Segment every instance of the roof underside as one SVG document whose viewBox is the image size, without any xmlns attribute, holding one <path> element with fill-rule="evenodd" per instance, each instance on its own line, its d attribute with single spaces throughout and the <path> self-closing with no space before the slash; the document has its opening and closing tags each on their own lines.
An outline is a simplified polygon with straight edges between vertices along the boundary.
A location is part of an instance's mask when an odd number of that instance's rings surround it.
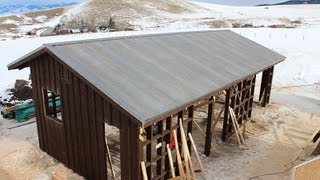
<svg viewBox="0 0 320 180">
<path fill-rule="evenodd" d="M 178 108 L 203 96 L 225 87 L 243 78 L 254 74 L 266 68 L 276 64 L 284 60 L 283 56 L 270 50 L 231 31 L 209 31 L 205 32 L 196 32 L 180 33 L 108 40 L 98 40 L 85 42 L 58 44 L 45 45 L 45 47 L 109 97 L 124 109 L 134 116 L 143 123 L 162 115 L 171 110 Z"/>
</svg>

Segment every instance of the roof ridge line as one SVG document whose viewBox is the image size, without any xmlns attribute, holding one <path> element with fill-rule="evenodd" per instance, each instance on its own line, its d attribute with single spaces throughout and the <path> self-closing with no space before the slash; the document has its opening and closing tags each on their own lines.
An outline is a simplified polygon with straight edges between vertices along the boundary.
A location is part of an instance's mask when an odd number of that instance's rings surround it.
<svg viewBox="0 0 320 180">
<path fill-rule="evenodd" d="M 118 36 L 110 37 L 98 38 L 82 40 L 78 40 L 61 42 L 49 43 L 45 43 L 44 46 L 49 46 L 53 47 L 58 46 L 64 46 L 78 44 L 89 43 L 100 42 L 116 40 L 128 39 L 132 39 L 144 37 L 153 37 L 158 36 L 173 35 L 178 34 L 197 33 L 211 32 L 228 31 L 232 31 L 228 29 L 224 29 L 222 30 L 206 30 L 200 31 L 202 30 L 192 31 L 185 31 L 181 32 L 177 31 L 178 32 L 157 33 L 143 34 L 138 34 L 126 36 Z"/>
</svg>

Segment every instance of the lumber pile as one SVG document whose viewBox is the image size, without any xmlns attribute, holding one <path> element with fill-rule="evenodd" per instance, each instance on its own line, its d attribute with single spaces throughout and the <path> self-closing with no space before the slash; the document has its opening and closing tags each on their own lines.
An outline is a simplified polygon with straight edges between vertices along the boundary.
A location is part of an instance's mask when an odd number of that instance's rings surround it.
<svg viewBox="0 0 320 180">
<path fill-rule="evenodd" d="M 183 123 L 181 119 L 179 121 L 179 126 L 180 130 L 181 131 L 177 132 L 177 129 L 173 130 L 174 147 L 170 146 L 170 144 L 166 144 L 166 148 L 168 155 L 171 175 L 170 179 L 175 180 L 184 179 L 191 180 L 195 180 L 196 178 L 196 172 L 201 172 L 203 176 L 204 177 L 205 177 L 206 173 L 196 146 L 194 142 L 194 140 L 191 134 L 192 133 L 190 133 L 186 135 L 183 127 Z M 198 163 L 200 166 L 201 170 L 195 170 L 194 168 L 194 164 L 192 161 L 191 157 L 190 152 L 192 149 L 191 147 L 189 151 L 189 149 L 187 143 L 187 137 L 188 137 L 192 145 L 194 151 L 197 158 Z M 145 163 L 143 160 L 141 163 L 142 174 L 144 180 L 148 180 Z M 179 142 L 177 137 L 177 133 L 178 133 L 180 133 L 181 137 L 181 141 Z M 173 153 L 175 153 L 176 161 L 176 168 L 173 157 Z"/>
<path fill-rule="evenodd" d="M 245 124 L 241 127 L 243 127 L 243 133 L 241 133 L 239 124 L 238 123 L 236 116 L 232 108 L 230 107 L 229 106 L 229 111 L 231 116 L 232 124 L 234 128 L 235 133 L 238 141 L 239 145 L 245 145 L 245 139 L 244 141 L 245 131 Z"/>
</svg>

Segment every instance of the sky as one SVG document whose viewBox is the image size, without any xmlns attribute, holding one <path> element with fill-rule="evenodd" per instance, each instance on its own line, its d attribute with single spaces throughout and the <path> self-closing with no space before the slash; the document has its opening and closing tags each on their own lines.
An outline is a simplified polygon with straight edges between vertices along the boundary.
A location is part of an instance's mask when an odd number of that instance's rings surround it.
<svg viewBox="0 0 320 180">
<path fill-rule="evenodd" d="M 25 4 L 26 5 L 33 4 L 42 5 L 46 5 L 59 3 L 66 2 L 64 3 L 79 2 L 83 2 L 86 0 L 0 0 L 0 6 L 3 5 L 21 5 Z"/>
<path fill-rule="evenodd" d="M 218 4 L 229 5 L 233 5 L 248 6 L 262 4 L 271 4 L 275 3 L 284 2 L 288 0 L 193 0 L 195 1 L 208 2 Z"/>
</svg>

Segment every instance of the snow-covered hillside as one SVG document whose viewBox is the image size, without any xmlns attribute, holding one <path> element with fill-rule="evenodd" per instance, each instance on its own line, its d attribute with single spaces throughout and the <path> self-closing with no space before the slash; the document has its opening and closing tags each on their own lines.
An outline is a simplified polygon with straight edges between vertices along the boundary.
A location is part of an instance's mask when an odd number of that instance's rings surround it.
<svg viewBox="0 0 320 180">
<path fill-rule="evenodd" d="M 65 8 L 56 12 L 45 12 L 39 13 L 31 17 L 27 14 L 22 14 L 15 16 L 0 17 L 0 39 L 4 34 L 1 35 L 1 31 L 7 34 L 9 38 L 12 37 L 22 36 L 31 30 L 42 31 L 43 28 L 63 23 L 67 24 L 72 21 L 83 21 L 94 22 L 98 24 L 111 18 L 116 22 L 117 29 L 152 30 L 164 29 L 168 30 L 204 28 L 211 28 L 252 27 L 285 27 L 290 28 L 320 24 L 320 5 L 273 6 L 267 7 L 240 6 L 242 7 L 210 4 L 210 3 L 195 2 L 184 0 L 145 0 L 141 1 L 133 0 L 122 0 L 118 1 L 108 0 L 91 0 L 78 5 Z M 2 30 L 2 25 L 6 30 Z"/>
<path fill-rule="evenodd" d="M 276 68 L 274 86 L 279 91 L 291 91 L 299 95 L 307 96 L 320 100 L 320 89 L 319 85 L 320 77 L 320 51 L 316 48 L 320 46 L 320 16 L 319 5 L 276 6 L 267 8 L 263 7 L 236 7 L 217 5 L 197 2 L 192 4 L 183 0 L 179 0 L 180 5 L 177 12 L 175 8 L 169 9 L 176 6 L 168 1 L 164 4 L 161 4 L 162 1 L 150 1 L 149 6 L 141 4 L 137 1 L 131 1 L 131 6 L 127 7 L 123 6 L 130 0 L 123 0 L 116 3 L 113 1 L 111 8 L 118 17 L 123 17 L 125 10 L 136 12 L 134 18 L 127 17 L 123 18 L 134 27 L 138 31 L 106 33 L 98 33 L 44 37 L 28 38 L 24 38 L 16 40 L 0 41 L 0 52 L 1 56 L 0 67 L 0 92 L 2 92 L 17 79 L 21 78 L 26 79 L 29 77 L 29 70 L 25 69 L 21 71 L 8 71 L 6 65 L 22 56 L 46 43 L 74 40 L 121 36 L 129 36 L 135 34 L 158 33 L 182 31 L 196 31 L 201 30 L 216 29 L 215 27 L 230 27 L 233 23 L 246 24 L 251 24 L 255 26 L 265 26 L 262 28 L 230 28 L 234 31 L 250 39 L 276 51 L 286 56 L 287 60 L 281 64 Z M 62 16 L 70 16 L 83 13 L 85 9 L 99 6 L 100 0 L 92 0 L 90 5 L 86 3 L 67 9 L 63 14 L 43 23 L 48 25 L 58 23 Z M 266 28 L 270 25 L 276 24 L 283 24 L 290 27 L 296 24 L 296 28 Z M 40 27 L 42 24 L 20 26 L 20 30 L 26 31 L 31 27 Z M 291 86 L 301 86 L 304 88 L 292 89 Z M 101 8 L 98 8 L 96 13 L 101 12 Z M 137 8 L 142 8 L 141 14 Z M 293 23 L 295 20 L 298 24 Z"/>
<path fill-rule="evenodd" d="M 239 24 L 240 27 L 247 24 L 258 27 L 264 26 L 265 27 L 276 25 L 282 27 L 296 27 L 314 25 L 320 23 L 320 5 L 307 5 L 285 6 L 259 7 L 229 6 L 212 4 L 208 3 L 194 2 L 199 8 L 196 9 L 191 13 L 172 14 L 159 11 L 155 11 L 155 15 L 151 16 L 143 17 L 131 22 L 136 27 L 143 29 L 149 29 L 162 27 L 163 28 L 174 28 L 197 27 L 219 28 L 220 27 L 231 27 L 235 24 Z"/>
</svg>

